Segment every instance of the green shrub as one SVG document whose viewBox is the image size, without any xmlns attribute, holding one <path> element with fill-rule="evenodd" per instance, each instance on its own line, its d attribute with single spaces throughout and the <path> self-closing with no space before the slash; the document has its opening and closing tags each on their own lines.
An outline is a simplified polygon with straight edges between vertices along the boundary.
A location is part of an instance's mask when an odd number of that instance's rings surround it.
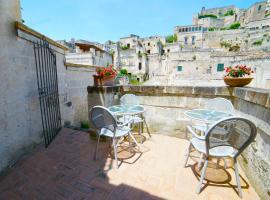
<svg viewBox="0 0 270 200">
<path fill-rule="evenodd" d="M 82 121 L 81 124 L 81 128 L 84 129 L 89 129 L 90 126 L 88 121 Z"/>
<path fill-rule="evenodd" d="M 177 36 L 175 33 L 174 35 L 170 35 L 166 37 L 166 42 L 168 43 L 172 43 L 177 42 Z"/>
<path fill-rule="evenodd" d="M 235 14 L 234 10 L 229 10 L 223 15 L 226 16 L 231 16 Z"/>
<path fill-rule="evenodd" d="M 128 75 L 128 73 L 127 69 L 123 68 L 119 71 L 119 75 L 122 76 Z"/>
<path fill-rule="evenodd" d="M 270 13 L 269 13 L 264 16 L 266 17 L 270 16 Z"/>
<path fill-rule="evenodd" d="M 215 31 L 215 28 L 211 27 L 207 29 L 209 30 L 207 31 Z"/>
<path fill-rule="evenodd" d="M 234 52 L 236 52 L 240 50 L 240 46 L 238 45 L 233 45 L 235 46 L 231 46 L 229 49 L 229 51 Z"/>
<path fill-rule="evenodd" d="M 120 47 L 122 50 L 126 50 L 130 48 L 127 46 L 122 46 Z"/>
<path fill-rule="evenodd" d="M 232 24 L 229 26 L 229 30 L 230 28 L 231 30 L 234 29 L 239 29 L 241 25 L 239 22 L 237 22 Z"/>
<path fill-rule="evenodd" d="M 263 41 L 263 39 L 262 39 L 255 41 L 252 43 L 254 46 L 258 46 L 262 45 Z"/>
<path fill-rule="evenodd" d="M 198 17 L 199 19 L 206 18 L 213 18 L 217 19 L 218 17 L 216 15 L 212 14 L 207 14 L 203 15 L 199 15 Z"/>
<path fill-rule="evenodd" d="M 110 50 L 109 53 L 112 57 L 113 56 L 115 52 L 114 50 Z"/>
<path fill-rule="evenodd" d="M 140 59 L 143 55 L 141 52 L 138 52 L 138 56 Z"/>
<path fill-rule="evenodd" d="M 225 41 L 221 41 L 220 44 L 221 47 L 229 48 L 233 45 L 230 43 Z"/>
</svg>

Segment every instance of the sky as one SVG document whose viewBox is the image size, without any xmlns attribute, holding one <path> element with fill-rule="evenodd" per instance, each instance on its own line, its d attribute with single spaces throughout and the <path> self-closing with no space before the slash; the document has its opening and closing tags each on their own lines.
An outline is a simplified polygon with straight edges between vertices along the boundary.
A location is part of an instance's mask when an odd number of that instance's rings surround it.
<svg viewBox="0 0 270 200">
<path fill-rule="evenodd" d="M 26 25 L 47 36 L 55 40 L 60 40 L 64 39 L 69 40 L 70 38 L 81 39 L 103 43 L 108 40 L 116 41 L 123 37 L 133 34 L 139 35 L 141 37 L 145 37 L 153 35 L 160 35 L 165 36 L 173 33 L 173 28 L 178 25 L 188 25 L 192 24 L 192 15 L 200 11 L 203 6 L 207 8 L 220 7 L 230 5 L 235 5 L 240 8 L 246 8 L 256 2 L 255 0 L 135 0 L 55 0 L 21 0 L 22 13 L 22 17 Z"/>
</svg>

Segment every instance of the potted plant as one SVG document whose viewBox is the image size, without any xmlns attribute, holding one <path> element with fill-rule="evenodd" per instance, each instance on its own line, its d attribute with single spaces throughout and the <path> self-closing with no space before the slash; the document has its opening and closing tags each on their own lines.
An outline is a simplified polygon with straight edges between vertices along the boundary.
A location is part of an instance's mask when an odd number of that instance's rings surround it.
<svg viewBox="0 0 270 200">
<path fill-rule="evenodd" d="M 96 69 L 97 75 L 93 75 L 94 79 L 94 85 L 99 85 L 110 86 L 114 85 L 114 82 L 117 72 L 113 67 L 113 65 L 109 65 L 108 67 L 99 67 Z"/>
<path fill-rule="evenodd" d="M 233 67 L 232 66 L 228 67 L 225 68 L 225 73 L 224 82 L 228 85 L 234 87 L 242 87 L 249 84 L 252 80 L 254 78 L 250 77 L 250 75 L 255 72 L 250 68 L 245 65 L 237 65 Z"/>
<path fill-rule="evenodd" d="M 120 85 L 128 85 L 129 81 L 128 72 L 126 69 L 122 68 L 119 72 L 118 77 Z"/>
</svg>

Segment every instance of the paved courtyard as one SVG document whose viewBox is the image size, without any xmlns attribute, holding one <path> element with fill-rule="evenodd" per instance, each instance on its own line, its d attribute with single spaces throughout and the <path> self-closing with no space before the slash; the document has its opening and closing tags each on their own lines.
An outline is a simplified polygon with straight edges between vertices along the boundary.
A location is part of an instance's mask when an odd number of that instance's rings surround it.
<svg viewBox="0 0 270 200">
<path fill-rule="evenodd" d="M 0 178 L 0 200 L 18 200 L 16 199 L 28 200 L 72 199 L 81 200 L 89 199 L 94 200 L 113 199 L 117 200 L 156 199 L 197 200 L 201 199 L 222 200 L 229 200 L 238 199 L 234 174 L 232 169 L 225 169 L 217 166 L 213 163 L 208 167 L 206 175 L 208 182 L 198 196 L 195 192 L 198 181 L 198 177 L 196 161 L 198 159 L 196 153 L 193 154 L 193 158 L 189 160 L 189 167 L 183 168 L 183 157 L 185 149 L 188 145 L 188 141 L 160 135 L 154 135 L 150 138 L 146 135 L 146 141 L 141 145 L 140 152 L 134 148 L 130 154 L 128 144 L 122 143 L 123 147 L 119 149 L 119 156 L 123 161 L 118 170 L 114 168 L 108 143 L 104 142 L 101 143 L 97 161 L 92 160 L 95 144 L 95 140 L 89 140 L 88 133 L 67 129 L 63 129 L 49 147 L 46 150 L 43 145 L 38 146 L 35 151 L 21 159 L 5 176 Z M 241 183 L 243 190 L 243 199 L 255 200 L 259 198 L 242 171 L 240 169 Z"/>
</svg>

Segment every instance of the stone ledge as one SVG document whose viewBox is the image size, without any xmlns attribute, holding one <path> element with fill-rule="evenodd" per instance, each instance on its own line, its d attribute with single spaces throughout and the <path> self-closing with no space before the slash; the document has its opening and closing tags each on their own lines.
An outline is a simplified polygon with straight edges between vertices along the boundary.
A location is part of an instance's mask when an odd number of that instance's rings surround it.
<svg viewBox="0 0 270 200">
<path fill-rule="evenodd" d="M 177 96 L 221 96 L 230 97 L 232 93 L 232 90 L 228 87 L 201 87 L 195 86 L 197 87 L 189 86 L 120 86 L 123 87 L 123 92 L 124 92 L 147 95 L 157 95 L 166 96 L 170 95 Z"/>
<path fill-rule="evenodd" d="M 66 46 L 62 45 L 48 37 L 32 29 L 25 25 L 20 22 L 16 21 L 15 24 L 16 29 L 19 30 L 20 30 L 36 37 L 37 38 L 46 40 L 47 42 L 59 48 L 64 50 L 65 51 L 69 50 L 68 49 Z"/>
<path fill-rule="evenodd" d="M 234 88 L 233 92 L 233 96 L 244 100 L 250 102 L 260 105 L 267 108 L 270 108 L 270 90 L 257 88 L 249 88 L 246 87 L 242 88 Z"/>
<path fill-rule="evenodd" d="M 215 87 L 181 86 L 132 86 L 134 85 L 123 86 L 117 85 L 119 86 L 87 86 L 88 93 L 101 91 L 103 92 L 115 92 L 128 93 L 132 93 L 140 95 L 161 96 L 189 96 L 204 97 L 208 97 L 213 98 L 213 96 L 218 96 L 228 98 L 233 98 L 231 97 L 242 99 L 246 101 L 254 103 L 267 108 L 270 108 L 270 90 L 257 88 L 241 87 Z"/>
<path fill-rule="evenodd" d="M 88 86 L 87 88 L 87 92 L 90 93 L 106 93 L 115 92 L 119 92 L 119 90 L 121 86 Z"/>
<path fill-rule="evenodd" d="M 64 66 L 69 67 L 83 68 L 92 69 L 94 70 L 98 67 L 100 66 L 89 65 L 83 64 L 69 63 L 68 62 L 64 64 L 66 65 Z"/>
</svg>

